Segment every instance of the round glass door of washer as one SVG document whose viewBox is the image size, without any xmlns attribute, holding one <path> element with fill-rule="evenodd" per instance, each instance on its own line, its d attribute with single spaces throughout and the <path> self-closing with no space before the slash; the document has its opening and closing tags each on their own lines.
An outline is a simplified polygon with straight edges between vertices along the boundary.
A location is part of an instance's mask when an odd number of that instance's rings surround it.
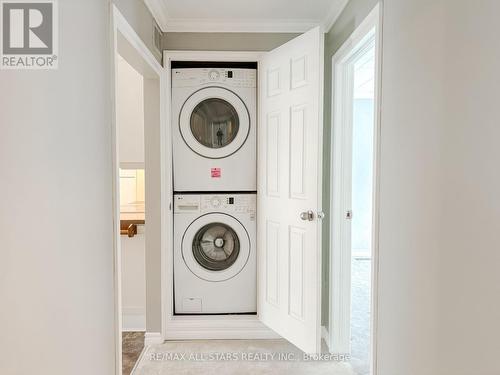
<svg viewBox="0 0 500 375">
<path fill-rule="evenodd" d="M 237 220 L 229 215 L 218 213 L 213 213 L 202 216 L 193 221 L 187 229 L 182 240 L 182 255 L 185 263 L 192 273 L 198 277 L 207 281 L 225 281 L 237 275 L 245 266 L 248 260 L 250 252 L 250 240 L 247 232 L 241 223 Z"/>
<path fill-rule="evenodd" d="M 250 120 L 248 111 L 242 100 L 232 91 L 219 87 L 209 87 L 197 91 L 188 98 L 182 107 L 179 118 L 179 128 L 183 139 L 190 149 L 201 156 L 208 158 L 217 159 L 227 157 L 238 151 L 244 144 L 248 136 L 250 128 Z"/>
</svg>

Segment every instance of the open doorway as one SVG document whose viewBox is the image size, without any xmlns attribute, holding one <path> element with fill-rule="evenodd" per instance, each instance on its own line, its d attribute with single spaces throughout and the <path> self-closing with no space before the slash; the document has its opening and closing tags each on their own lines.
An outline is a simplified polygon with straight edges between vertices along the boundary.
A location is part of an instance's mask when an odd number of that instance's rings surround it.
<svg viewBox="0 0 500 375">
<path fill-rule="evenodd" d="M 370 374 L 375 359 L 373 333 L 374 327 L 376 279 L 377 261 L 377 188 L 378 113 L 379 29 L 379 12 L 377 6 L 333 57 L 332 68 L 334 78 L 333 107 L 334 112 L 332 139 L 332 181 L 331 210 L 333 218 L 331 232 L 331 308 L 330 314 L 331 350 L 338 353 L 349 354 L 352 367 L 358 375 Z"/>
<path fill-rule="evenodd" d="M 116 116 L 117 120 L 120 175 L 119 181 L 120 203 L 121 290 L 122 326 L 122 375 L 129 375 L 141 353 L 144 346 L 144 337 L 146 329 L 146 273 L 145 192 L 144 131 L 144 77 L 128 63 L 124 57 L 118 54 L 117 59 L 116 84 Z"/>
<path fill-rule="evenodd" d="M 143 350 L 153 336 L 161 337 L 161 247 L 164 242 L 161 227 L 165 209 L 161 195 L 164 173 L 161 168 L 163 128 L 161 124 L 165 112 L 161 109 L 162 91 L 164 77 L 161 65 L 120 13 L 116 7 L 112 6 L 113 36 L 113 88 L 114 114 L 113 135 L 113 198 L 115 226 L 115 261 L 116 373 L 126 375 L 131 373 Z"/>
</svg>

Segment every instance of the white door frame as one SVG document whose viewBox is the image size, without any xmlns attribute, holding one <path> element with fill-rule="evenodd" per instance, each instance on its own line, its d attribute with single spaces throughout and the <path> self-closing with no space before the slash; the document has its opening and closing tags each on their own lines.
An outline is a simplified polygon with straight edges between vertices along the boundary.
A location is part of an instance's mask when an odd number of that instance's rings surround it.
<svg viewBox="0 0 500 375">
<path fill-rule="evenodd" d="M 343 238 L 350 232 L 345 224 L 345 202 L 347 196 L 345 190 L 350 186 L 342 186 L 343 166 L 346 157 L 350 159 L 350 155 L 343 155 L 341 146 L 346 142 L 345 136 L 346 128 L 352 127 L 352 123 L 350 101 L 345 101 L 338 93 L 348 92 L 349 71 L 348 66 L 353 57 L 360 53 L 368 43 L 375 43 L 375 87 L 374 110 L 374 144 L 373 187 L 372 249 L 371 340 L 371 373 L 376 375 L 377 365 L 377 317 L 378 307 L 379 215 L 380 109 L 381 77 L 382 4 L 378 3 L 370 13 L 339 49 L 332 58 L 332 98 L 331 179 L 330 210 L 332 217 L 330 232 L 330 273 L 329 277 L 330 293 L 329 319 L 330 351 L 338 353 L 350 353 L 350 304 L 351 282 L 350 278 L 351 252 L 343 243 Z"/>
<path fill-rule="evenodd" d="M 173 250 L 173 225 L 166 226 L 167 230 L 168 251 L 162 247 L 162 305 L 164 309 L 162 315 L 164 320 L 163 329 L 163 339 L 168 340 L 207 339 L 255 339 L 276 338 L 280 337 L 259 321 L 258 316 L 254 315 L 174 316 L 173 299 Z M 166 137 L 161 139 L 165 143 L 163 147 L 167 152 L 165 156 L 165 177 L 172 176 L 172 150 L 168 140 L 172 140 L 171 107 L 171 61 L 232 61 L 259 62 L 263 52 L 200 51 L 164 51 L 163 56 L 164 69 L 166 78 L 165 93 L 165 110 L 167 114 Z M 172 179 L 169 177 L 165 185 L 165 195 L 170 208 L 167 213 L 169 223 L 173 223 L 172 199 L 173 195 Z"/>
<path fill-rule="evenodd" d="M 112 195 L 113 225 L 114 301 L 114 312 L 115 322 L 114 326 L 115 338 L 115 374 L 120 375 L 122 371 L 122 333 L 121 282 L 121 258 L 120 235 L 120 203 L 119 180 L 119 156 L 118 127 L 116 121 L 116 81 L 115 77 L 117 70 L 118 40 L 119 36 L 124 38 L 133 50 L 134 55 L 138 57 L 137 63 L 143 64 L 143 69 L 160 81 L 160 101 L 164 100 L 163 95 L 165 84 L 165 73 L 161 65 L 155 57 L 115 5 L 111 3 L 110 12 L 110 29 L 111 47 L 110 51 L 111 63 L 111 93 L 112 107 L 111 130 L 112 154 L 112 184 L 113 188 Z M 165 195 L 161 195 L 161 228 L 170 225 L 166 212 Z M 164 106 L 160 106 L 160 138 L 165 139 L 165 111 Z M 162 231 L 161 238 L 161 252 L 165 251 L 166 238 Z M 161 146 L 160 155 L 165 155 L 164 142 L 160 142 Z M 165 177 L 162 173 L 162 194 L 164 191 Z"/>
</svg>

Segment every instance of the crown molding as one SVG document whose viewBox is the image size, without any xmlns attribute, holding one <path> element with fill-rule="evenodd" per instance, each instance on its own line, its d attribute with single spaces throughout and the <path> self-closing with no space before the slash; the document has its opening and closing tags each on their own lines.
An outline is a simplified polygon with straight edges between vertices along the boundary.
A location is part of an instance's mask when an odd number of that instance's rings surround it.
<svg viewBox="0 0 500 375">
<path fill-rule="evenodd" d="M 323 31 L 327 34 L 337 20 L 349 1 L 350 0 L 334 0 L 329 12 L 328 13 L 326 18 L 322 24 Z"/>
<path fill-rule="evenodd" d="M 151 13 L 153 17 L 156 21 L 162 32 L 166 32 L 167 27 L 169 18 L 167 9 L 166 4 L 163 0 L 144 0 L 144 2 Z"/>
<path fill-rule="evenodd" d="M 165 0 L 143 0 L 163 32 L 260 32 L 301 33 L 320 25 L 325 33 L 329 31 L 345 7 L 349 0 L 334 0 L 325 20 L 294 19 L 269 19 L 241 20 L 237 21 L 224 19 L 206 19 L 184 18 L 170 18 Z"/>
</svg>

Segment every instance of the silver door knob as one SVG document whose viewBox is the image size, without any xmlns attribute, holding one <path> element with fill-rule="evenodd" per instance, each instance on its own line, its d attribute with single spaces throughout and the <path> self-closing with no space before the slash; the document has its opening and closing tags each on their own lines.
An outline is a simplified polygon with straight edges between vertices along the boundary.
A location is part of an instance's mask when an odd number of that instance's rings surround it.
<svg viewBox="0 0 500 375">
<path fill-rule="evenodd" d="M 302 212 L 300 215 L 301 220 L 306 221 L 313 221 L 315 216 L 313 211 L 311 210 L 307 210 L 309 211 Z"/>
</svg>

